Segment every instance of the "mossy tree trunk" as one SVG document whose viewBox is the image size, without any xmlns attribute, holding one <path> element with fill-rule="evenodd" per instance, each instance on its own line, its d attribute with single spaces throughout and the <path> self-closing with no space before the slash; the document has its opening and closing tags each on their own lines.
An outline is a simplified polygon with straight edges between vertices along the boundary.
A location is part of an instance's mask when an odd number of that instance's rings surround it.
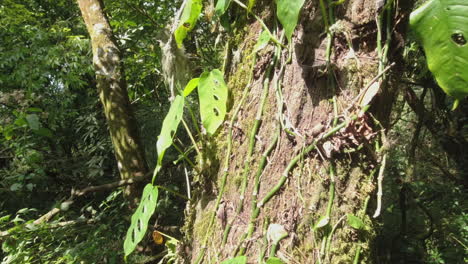
<svg viewBox="0 0 468 264">
<path fill-rule="evenodd" d="M 148 169 L 138 133 L 136 121 L 131 108 L 128 96 L 123 66 L 120 53 L 104 10 L 104 6 L 102 0 L 78 0 L 79 7 L 83 18 L 91 38 L 93 57 L 93 62 L 96 72 L 97 86 L 101 102 L 103 106 L 109 129 L 119 170 L 122 179 L 129 179 L 135 177 L 144 176 L 148 171 Z M 138 197 L 139 188 L 134 185 L 125 190 L 130 200 Z"/>
<path fill-rule="evenodd" d="M 319 1 L 306 1 L 293 40 L 292 61 L 288 63 L 288 50 L 283 48 L 274 65 L 275 49 L 272 44 L 260 53 L 252 69 L 252 50 L 262 29 L 261 25 L 251 17 L 246 19 L 244 12 L 238 12 L 237 26 L 245 19 L 245 30 L 237 36 L 231 36 L 234 57 L 226 74 L 233 103 L 228 121 L 241 103 L 236 122 L 226 126 L 212 142 L 216 142 L 211 170 L 207 170 L 195 191 L 195 201 L 190 206 L 185 228 L 187 236 L 183 253 L 186 263 L 218 263 L 235 256 L 246 255 L 249 263 L 261 263 L 272 255 L 288 263 L 374 263 L 373 240 L 375 236 L 375 218 L 378 205 L 378 176 L 385 176 L 385 138 L 398 85 L 393 85 L 402 75 L 397 66 L 382 74 L 393 61 L 401 59 L 401 50 L 395 37 L 404 34 L 413 0 L 392 8 L 379 18 L 374 0 L 350 0 L 335 8 L 335 14 L 326 11 L 329 24 L 335 27 L 333 42 L 328 40 Z M 257 1 L 256 14 L 260 13 L 270 29 L 274 28 L 275 7 L 272 1 Z M 360 95 L 372 82 L 380 88 L 368 111 L 362 112 Z M 273 229 L 285 229 L 287 236 L 275 246 Z M 267 95 L 262 115 L 257 115 L 263 95 Z M 349 215 L 355 216 L 363 221 L 348 222 Z M 232 133 L 232 153 L 229 149 L 229 133 Z M 255 135 L 251 134 L 257 124 L 261 124 Z M 327 59 L 327 47 L 331 48 L 331 57 Z M 248 80 L 253 68 L 253 80 Z M 382 24 L 378 30 L 376 19 Z M 247 95 L 243 104 L 241 97 Z"/>
</svg>

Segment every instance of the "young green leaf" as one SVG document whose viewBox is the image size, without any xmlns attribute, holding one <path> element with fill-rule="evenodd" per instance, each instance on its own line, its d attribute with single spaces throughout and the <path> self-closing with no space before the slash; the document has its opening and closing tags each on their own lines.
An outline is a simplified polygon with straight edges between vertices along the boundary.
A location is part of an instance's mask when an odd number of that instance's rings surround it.
<svg viewBox="0 0 468 264">
<path fill-rule="evenodd" d="M 269 258 L 266 262 L 266 264 L 284 264 L 284 262 L 280 259 L 276 257 L 273 257 Z"/>
<path fill-rule="evenodd" d="M 183 94 L 184 97 L 186 97 L 196 88 L 197 88 L 199 82 L 199 78 L 194 78 L 190 80 L 184 89 Z"/>
<path fill-rule="evenodd" d="M 318 229 L 323 227 L 327 225 L 328 225 L 329 221 L 329 217 L 323 216 L 319 219 L 319 220 L 314 227 L 314 229 Z"/>
<path fill-rule="evenodd" d="M 40 127 L 41 126 L 39 121 L 39 117 L 35 114 L 28 114 L 30 115 L 26 115 L 26 119 L 29 127 L 33 130 L 38 130 Z"/>
<path fill-rule="evenodd" d="M 219 17 L 223 15 L 227 10 L 228 9 L 231 2 L 231 0 L 218 0 L 215 7 L 215 14 Z"/>
<path fill-rule="evenodd" d="M 363 221 L 359 218 L 352 214 L 347 214 L 347 221 L 349 225 L 355 229 L 363 229 L 365 225 Z"/>
<path fill-rule="evenodd" d="M 164 119 L 160 134 L 157 141 L 157 148 L 158 158 L 156 167 L 154 171 L 153 178 L 153 182 L 156 176 L 162 165 L 162 161 L 166 150 L 171 146 L 179 124 L 183 116 L 184 102 L 185 100 L 183 96 L 178 95 L 172 103 L 168 113 Z"/>
<path fill-rule="evenodd" d="M 239 256 L 237 257 L 236 257 L 232 259 L 226 260 L 220 263 L 223 264 L 245 264 L 247 263 L 247 259 L 246 256 Z"/>
<path fill-rule="evenodd" d="M 188 0 L 185 6 L 178 26 L 174 33 L 175 39 L 177 44 L 179 48 L 182 47 L 183 42 L 186 37 L 188 32 L 189 32 L 194 28 L 202 9 L 202 0 Z"/>
<path fill-rule="evenodd" d="M 124 243 L 124 248 L 125 258 L 133 252 L 137 245 L 143 238 L 147 230 L 148 224 L 149 219 L 153 214 L 155 210 L 158 196 L 158 189 L 151 184 L 147 184 L 144 188 L 140 204 L 134 213 L 131 218 L 131 224 L 128 230 Z"/>
<path fill-rule="evenodd" d="M 223 77 L 223 75 L 219 70 L 215 69 L 210 72 L 204 72 L 200 77 L 198 89 L 200 108 L 200 114 L 203 126 L 209 135 L 213 135 L 224 120 L 226 113 L 226 106 L 228 95 L 228 89 Z"/>
<path fill-rule="evenodd" d="M 256 44 L 255 45 L 253 51 L 255 53 L 265 48 L 268 44 L 271 38 L 267 31 L 262 31 L 262 32 L 259 37 Z"/>
<path fill-rule="evenodd" d="M 249 0 L 247 7 L 247 11 L 250 12 L 251 12 L 255 4 L 256 0 Z"/>
<path fill-rule="evenodd" d="M 410 23 L 411 27 L 420 38 L 426 55 L 429 70 L 434 74 L 435 78 L 442 89 L 449 95 L 456 99 L 455 107 L 459 101 L 468 95 L 468 54 L 468 1 L 464 0 L 429 0 L 410 15 Z"/>
<path fill-rule="evenodd" d="M 291 42 L 292 35 L 297 25 L 298 20 L 300 11 L 304 3 L 304 0 L 277 0 L 277 16 L 283 27 L 285 31 L 285 34 L 289 42 Z"/>
</svg>

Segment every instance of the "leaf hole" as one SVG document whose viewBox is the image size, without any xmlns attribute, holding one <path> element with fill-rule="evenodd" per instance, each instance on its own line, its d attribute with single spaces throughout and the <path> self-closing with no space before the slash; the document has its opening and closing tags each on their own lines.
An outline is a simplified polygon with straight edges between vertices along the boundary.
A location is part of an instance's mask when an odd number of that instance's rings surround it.
<svg viewBox="0 0 468 264">
<path fill-rule="evenodd" d="M 219 116 L 220 114 L 219 110 L 217 108 L 213 108 L 213 111 L 216 116 Z"/>
<path fill-rule="evenodd" d="M 213 95 L 214 98 L 217 102 L 219 99 L 220 98 L 216 95 Z"/>
<path fill-rule="evenodd" d="M 174 137 L 175 133 L 174 129 L 173 131 L 172 129 L 170 132 L 171 137 Z"/>
<path fill-rule="evenodd" d="M 463 34 L 461 33 L 455 33 L 451 35 L 452 40 L 458 45 L 463 46 L 467 43 L 467 41 Z"/>
</svg>

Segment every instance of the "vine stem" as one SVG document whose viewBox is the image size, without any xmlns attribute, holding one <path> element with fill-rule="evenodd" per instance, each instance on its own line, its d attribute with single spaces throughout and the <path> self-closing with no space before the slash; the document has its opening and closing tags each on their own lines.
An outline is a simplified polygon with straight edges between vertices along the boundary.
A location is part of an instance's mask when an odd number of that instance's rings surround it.
<svg viewBox="0 0 468 264">
<path fill-rule="evenodd" d="M 378 181 L 377 203 L 377 207 L 375 212 L 373 216 L 373 218 L 377 218 L 380 215 L 382 202 L 382 197 L 383 193 L 382 189 L 383 189 L 382 185 L 386 163 L 387 154 L 384 154 L 383 157 L 379 172 L 377 181 Z"/>
<path fill-rule="evenodd" d="M 232 149 L 232 132 L 234 124 L 237 119 L 237 116 L 241 108 L 244 104 L 249 93 L 251 87 L 251 83 L 253 78 L 253 69 L 256 64 L 257 55 L 254 52 L 251 66 L 247 84 L 244 88 L 241 99 L 234 111 L 229 122 L 228 129 L 227 149 L 225 155 L 224 169 L 221 181 L 221 185 L 215 204 L 214 209 L 210 218 L 208 227 L 208 231 L 202 243 L 202 248 L 195 262 L 196 264 L 201 263 L 202 260 L 206 251 L 206 245 L 207 241 L 211 234 L 211 228 L 214 222 L 215 216 L 220 204 L 222 197 L 224 193 L 228 175 L 231 157 Z"/>
<path fill-rule="evenodd" d="M 248 178 L 250 171 L 250 164 L 254 150 L 256 142 L 256 137 L 262 122 L 262 118 L 266 103 L 268 97 L 271 77 L 270 76 L 272 72 L 276 66 L 281 52 L 281 47 L 277 46 L 273 59 L 265 72 L 262 91 L 261 100 L 256 113 L 255 122 L 252 128 L 249 139 L 249 145 L 247 155 L 244 162 L 244 167 L 242 177 L 242 182 L 240 196 L 239 206 L 237 207 L 235 216 L 226 226 L 223 235 L 222 246 L 224 246 L 227 241 L 227 238 L 230 232 L 233 223 L 239 214 L 242 212 L 244 203 L 245 195 L 247 188 Z M 283 34 L 281 38 L 282 39 L 284 34 Z"/>
</svg>

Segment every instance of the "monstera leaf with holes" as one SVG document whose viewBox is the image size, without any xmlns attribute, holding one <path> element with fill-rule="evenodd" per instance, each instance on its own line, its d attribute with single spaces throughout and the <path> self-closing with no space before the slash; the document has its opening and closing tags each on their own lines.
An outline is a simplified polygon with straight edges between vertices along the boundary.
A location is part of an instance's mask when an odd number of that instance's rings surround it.
<svg viewBox="0 0 468 264">
<path fill-rule="evenodd" d="M 130 228 L 128 229 L 125 241 L 124 242 L 124 252 L 126 257 L 132 253 L 136 247 L 139 242 L 143 239 L 146 232 L 148 226 L 148 222 L 155 210 L 158 196 L 158 189 L 151 184 L 147 184 L 144 188 L 140 204 L 134 214 L 132 215 Z"/>
<path fill-rule="evenodd" d="M 210 72 L 205 72 L 199 77 L 198 90 L 200 106 L 200 114 L 203 126 L 208 134 L 212 136 L 223 122 L 226 114 L 226 106 L 228 95 L 228 89 L 223 76 L 222 72 L 217 69 L 215 69 Z"/>
<path fill-rule="evenodd" d="M 410 19 L 411 28 L 416 32 L 420 39 L 426 54 L 428 66 L 430 70 L 434 75 L 440 87 L 449 95 L 456 99 L 454 106 L 455 109 L 459 101 L 468 95 L 468 1 L 466 0 L 430 0 L 412 13 Z"/>
</svg>

